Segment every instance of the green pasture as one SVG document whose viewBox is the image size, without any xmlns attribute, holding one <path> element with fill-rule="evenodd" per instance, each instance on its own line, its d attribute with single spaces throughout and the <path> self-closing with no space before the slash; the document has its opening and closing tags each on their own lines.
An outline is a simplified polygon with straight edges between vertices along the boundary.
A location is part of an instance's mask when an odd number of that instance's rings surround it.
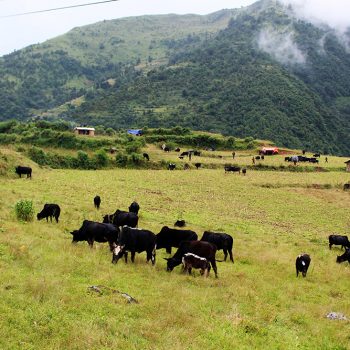
<svg viewBox="0 0 350 350">
<path fill-rule="evenodd" d="M 338 247 L 329 251 L 327 240 L 329 233 L 350 234 L 350 194 L 342 190 L 342 184 L 350 180 L 348 173 L 331 171 L 306 173 L 249 171 L 246 176 L 224 173 L 223 169 L 204 169 L 185 171 L 115 169 L 95 171 L 42 169 L 34 167 L 32 179 L 0 176 L 0 349 L 278 349 L 350 349 L 349 321 L 327 320 L 326 313 L 339 311 L 350 318 L 350 268 L 348 263 L 336 264 L 336 256 L 342 252 Z M 200 237 L 205 229 L 230 233 L 234 238 L 234 263 L 218 262 L 218 280 L 212 274 L 205 280 L 197 271 L 194 277 L 182 274 L 179 266 L 170 273 L 165 272 L 167 254 L 163 250 L 157 251 L 156 266 L 147 265 L 145 253 L 137 255 L 135 264 L 120 262 L 116 265 L 111 264 L 112 257 L 107 244 L 98 244 L 91 250 L 85 242 L 72 245 L 70 231 L 79 228 L 84 219 L 100 221 L 103 214 L 114 212 L 117 208 L 124 209 L 135 199 L 141 206 L 139 226 L 158 233 L 163 225 L 172 226 L 177 219 L 186 219 L 188 229 L 195 230 Z M 58 203 L 62 210 L 59 224 L 44 221 L 18 222 L 14 210 L 16 202 L 22 199 L 33 200 L 36 212 L 40 211 L 44 203 Z M 295 277 L 295 257 L 302 252 L 310 253 L 312 261 L 306 279 Z M 103 285 L 129 294 L 138 300 L 139 304 L 129 304 L 120 295 L 107 292 L 100 295 L 87 289 L 93 285 Z M 100 212 L 94 209 L 93 198 L 98 193 L 102 199 Z M 237 162 L 248 160 L 251 154 L 237 154 Z M 282 161 L 282 155 L 264 160 L 268 162 Z M 220 251 L 216 257 L 221 260 L 224 254 Z M 169 160 L 177 156 L 170 152 Z"/>
</svg>

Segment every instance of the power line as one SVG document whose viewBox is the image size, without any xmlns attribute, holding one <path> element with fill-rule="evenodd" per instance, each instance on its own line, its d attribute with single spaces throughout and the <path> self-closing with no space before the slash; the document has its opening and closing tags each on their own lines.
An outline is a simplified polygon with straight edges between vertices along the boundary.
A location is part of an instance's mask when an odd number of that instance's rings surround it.
<svg viewBox="0 0 350 350">
<path fill-rule="evenodd" d="M 95 5 L 106 3 L 114 2 L 120 0 L 103 0 L 105 1 L 100 1 L 91 3 L 87 3 L 75 5 L 61 7 L 48 9 L 35 11 L 27 12 L 23 13 L 19 13 L 10 15 L 0 16 L 0 18 L 5 18 L 21 16 L 27 15 L 40 13 L 49 12 L 67 9 Z"/>
</svg>

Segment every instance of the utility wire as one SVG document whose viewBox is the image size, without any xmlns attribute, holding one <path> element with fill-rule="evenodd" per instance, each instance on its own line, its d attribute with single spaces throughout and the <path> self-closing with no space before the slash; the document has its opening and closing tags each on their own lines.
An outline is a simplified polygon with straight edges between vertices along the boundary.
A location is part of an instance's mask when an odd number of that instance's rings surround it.
<svg viewBox="0 0 350 350">
<path fill-rule="evenodd" d="M 22 16 L 27 15 L 40 13 L 49 12 L 67 9 L 95 5 L 106 3 L 114 2 L 120 0 L 103 0 L 105 1 L 100 1 L 91 3 L 87 3 L 75 5 L 61 7 L 48 9 L 35 11 L 27 12 L 23 13 L 19 13 L 10 15 L 0 16 L 0 18 L 5 18 Z"/>
</svg>

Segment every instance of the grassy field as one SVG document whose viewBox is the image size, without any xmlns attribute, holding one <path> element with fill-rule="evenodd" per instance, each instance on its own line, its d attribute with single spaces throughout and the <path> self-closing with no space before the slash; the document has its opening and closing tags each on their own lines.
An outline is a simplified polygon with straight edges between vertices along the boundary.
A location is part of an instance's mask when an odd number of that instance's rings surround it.
<svg viewBox="0 0 350 350">
<path fill-rule="evenodd" d="M 205 169 L 186 171 L 123 170 L 87 171 L 41 169 L 35 166 L 32 180 L 0 177 L 0 291 L 0 349 L 109 349 L 118 347 L 128 349 L 350 349 L 349 321 L 328 320 L 325 315 L 331 311 L 340 312 L 350 317 L 350 269 L 348 263 L 336 264 L 336 256 L 342 252 L 339 248 L 328 249 L 327 236 L 332 233 L 350 234 L 350 194 L 341 190 L 341 185 L 350 180 L 346 172 L 319 172 L 305 173 L 249 171 L 246 176 L 224 173 L 223 169 Z M 178 219 L 185 219 L 189 227 L 201 236 L 204 230 L 215 230 L 230 233 L 234 238 L 234 264 L 227 262 L 218 263 L 219 278 L 182 275 L 180 266 L 171 273 L 165 272 L 167 254 L 162 250 L 157 252 L 157 261 L 154 267 L 147 265 L 145 253 L 136 256 L 136 263 L 111 265 L 111 255 L 106 244 L 98 244 L 91 250 L 86 243 L 71 244 L 70 230 L 79 228 L 84 219 L 100 221 L 103 214 L 114 212 L 117 208 L 126 209 L 134 199 L 141 205 L 139 226 L 158 233 L 163 225 L 171 226 Z M 58 203 L 62 210 L 60 224 L 41 222 L 21 223 L 15 219 L 14 206 L 19 199 L 32 199 L 37 213 L 46 202 Z M 295 257 L 302 252 L 310 253 L 312 259 L 307 278 L 295 278 Z M 140 304 L 128 304 L 120 295 L 107 292 L 101 295 L 87 291 L 91 285 L 102 285 L 128 293 L 138 300 Z M 93 198 L 97 193 L 102 197 L 101 211 L 97 212 L 93 206 Z M 277 162 L 277 158 L 269 158 L 269 162 Z M 217 258 L 222 259 L 224 254 L 220 251 Z"/>
</svg>

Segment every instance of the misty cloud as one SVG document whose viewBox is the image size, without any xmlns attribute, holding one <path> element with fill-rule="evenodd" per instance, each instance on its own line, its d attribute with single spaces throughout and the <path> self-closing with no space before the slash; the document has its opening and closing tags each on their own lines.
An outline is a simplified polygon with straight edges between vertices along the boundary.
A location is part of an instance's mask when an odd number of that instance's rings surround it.
<svg viewBox="0 0 350 350">
<path fill-rule="evenodd" d="M 335 29 L 343 33 L 350 27 L 350 0 L 334 0 L 330 1 L 322 0 L 324 1 L 316 0 L 278 0 L 283 4 L 287 6 L 290 5 L 293 9 L 296 16 L 301 19 L 306 20 L 316 25 L 326 24 Z"/>
<path fill-rule="evenodd" d="M 298 47 L 293 39 L 293 31 L 279 32 L 271 28 L 261 30 L 258 39 L 258 45 L 260 49 L 269 54 L 281 63 L 286 65 L 299 64 L 304 64 L 306 61 L 306 57 Z"/>
</svg>

